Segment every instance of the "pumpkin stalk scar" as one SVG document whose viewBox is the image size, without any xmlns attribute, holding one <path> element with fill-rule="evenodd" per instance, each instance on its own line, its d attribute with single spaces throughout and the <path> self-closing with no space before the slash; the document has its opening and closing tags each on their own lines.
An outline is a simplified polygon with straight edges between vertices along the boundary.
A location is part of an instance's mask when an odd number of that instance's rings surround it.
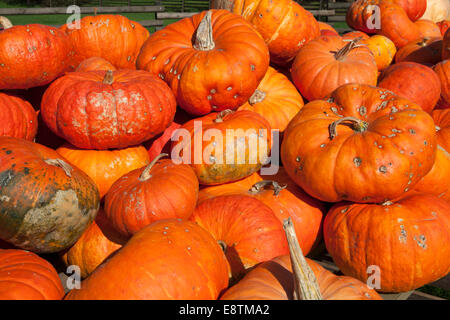
<svg viewBox="0 0 450 320">
<path fill-rule="evenodd" d="M 256 89 L 252 96 L 250 97 L 248 101 L 251 106 L 252 106 L 263 101 L 264 101 L 265 98 L 267 94 L 266 92 Z"/>
<path fill-rule="evenodd" d="M 153 160 L 144 170 L 141 174 L 138 179 L 140 181 L 145 181 L 151 178 L 152 177 L 150 173 L 151 170 L 154 165 L 162 158 L 168 156 L 168 154 L 164 153 L 162 153 L 153 159 Z"/>
<path fill-rule="evenodd" d="M 368 124 L 367 122 L 358 119 L 353 117 L 345 117 L 330 123 L 329 128 L 330 140 L 333 140 L 337 135 L 337 126 L 341 124 L 346 124 L 343 122 L 350 122 L 350 124 L 353 130 L 361 133 L 367 130 Z"/>
<path fill-rule="evenodd" d="M 65 174 L 70 177 L 71 177 L 71 173 L 73 170 L 73 169 L 68 163 L 63 160 L 59 159 L 45 159 L 44 162 L 50 165 L 54 165 L 53 166 L 59 167 L 64 170 Z"/>
<path fill-rule="evenodd" d="M 263 190 L 267 187 L 272 186 L 274 190 L 274 195 L 277 196 L 281 191 L 287 187 L 287 184 L 280 185 L 278 182 L 271 180 L 263 180 L 254 184 L 249 190 L 251 193 L 256 194 L 260 193 Z"/>
<path fill-rule="evenodd" d="M 208 51 L 214 49 L 215 45 L 212 32 L 212 24 L 211 19 L 212 15 L 212 11 L 208 11 L 200 23 L 197 29 L 194 43 L 193 47 L 197 50 L 204 51 Z"/>
</svg>

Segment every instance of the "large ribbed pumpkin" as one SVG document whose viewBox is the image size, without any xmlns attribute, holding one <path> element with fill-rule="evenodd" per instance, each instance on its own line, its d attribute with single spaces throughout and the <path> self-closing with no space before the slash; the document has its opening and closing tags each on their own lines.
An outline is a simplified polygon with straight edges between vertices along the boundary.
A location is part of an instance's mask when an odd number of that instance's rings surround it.
<svg viewBox="0 0 450 320">
<path fill-rule="evenodd" d="M 113 256 L 101 265 L 85 280 L 81 282 L 81 289 L 74 289 L 68 293 L 65 299 L 70 300 L 211 300 L 217 299 L 222 290 L 228 287 L 229 271 L 227 267 L 227 261 L 220 246 L 207 231 L 192 222 L 179 219 L 168 219 L 158 221 L 143 229 L 135 235 Z"/>
<path fill-rule="evenodd" d="M 248 101 L 237 110 L 250 110 L 256 112 L 265 118 L 269 123 L 272 129 L 283 132 L 287 126 L 289 122 L 301 108 L 304 104 L 303 100 L 296 88 L 285 75 L 277 71 L 271 67 L 269 67 L 268 71 L 258 87 Z"/>
<path fill-rule="evenodd" d="M 105 215 L 103 209 L 100 209 L 95 219 L 73 246 L 61 255 L 61 259 L 66 266 L 74 265 L 78 266 L 81 273 L 81 277 L 84 278 L 88 277 L 101 263 L 126 243 L 128 239 L 115 231 L 110 222 Z"/>
<path fill-rule="evenodd" d="M 423 176 L 429 172 L 434 163 L 436 151 L 436 136 L 433 119 L 418 106 L 408 100 L 396 96 L 387 90 L 365 85 L 349 84 L 336 89 L 328 100 L 317 100 L 306 104 L 289 125 L 285 132 L 281 149 L 281 158 L 284 166 L 291 179 L 312 196 L 324 201 L 333 202 L 344 200 L 359 202 L 380 202 L 397 197 L 411 189 Z"/>
<path fill-rule="evenodd" d="M 60 29 L 68 35 L 73 45 L 75 52 L 75 66 L 87 58 L 96 57 L 104 58 L 117 68 L 135 69 L 135 63 L 141 47 L 149 35 L 149 31 L 140 24 L 121 15 L 104 14 L 104 15 L 87 16 L 79 19 L 79 29 L 75 26 L 65 24 Z"/>
<path fill-rule="evenodd" d="M 75 70 L 75 71 L 79 72 L 83 72 L 101 70 L 105 71 L 109 70 L 113 71 L 117 70 L 115 66 L 114 66 L 108 61 L 102 58 L 98 57 L 91 57 L 82 61 Z"/>
<path fill-rule="evenodd" d="M 277 218 L 272 209 L 261 201 L 251 196 L 238 194 L 213 197 L 203 201 L 196 208 L 190 219 L 209 232 L 222 246 L 229 263 L 232 277 L 238 278 L 245 273 L 247 269 L 252 267 L 260 262 L 267 261 L 275 257 L 288 253 L 288 245 L 283 230 L 281 221 Z"/>
<path fill-rule="evenodd" d="M 75 72 L 69 73 L 53 82 L 45 93 L 41 105 L 41 113 L 44 121 L 53 132 L 65 139 L 74 146 L 85 149 L 96 149 L 123 148 L 141 143 L 164 131 L 171 123 L 175 115 L 176 101 L 169 87 L 160 79 L 147 71 L 122 69 L 115 71 L 105 71 Z"/>
<path fill-rule="evenodd" d="M 38 120 L 36 112 L 30 103 L 18 97 L 0 92 L 0 135 L 4 136 L 8 136 L 25 139 L 30 141 L 34 139 L 37 133 L 38 125 Z"/>
<path fill-rule="evenodd" d="M 128 172 L 142 167 L 146 165 L 150 162 L 149 156 L 147 150 L 142 146 L 129 147 L 122 149 L 100 150 L 90 150 L 80 149 L 68 144 L 66 144 L 55 150 L 72 164 L 86 173 L 96 184 L 99 190 L 101 199 L 107 192 L 113 183 Z"/>
<path fill-rule="evenodd" d="M 250 196 L 255 198 L 261 201 L 271 208 L 275 215 L 281 222 L 291 216 L 303 253 L 308 254 L 313 247 L 321 238 L 321 228 L 323 213 L 326 210 L 324 204 L 306 194 L 291 181 L 294 188 L 286 189 L 287 185 L 278 181 L 276 176 L 267 177 L 267 180 L 263 180 L 257 172 L 249 177 L 235 182 L 207 187 L 200 190 L 198 202 L 199 204 L 205 200 L 219 196 L 238 194 Z"/>
<path fill-rule="evenodd" d="M 356 83 L 372 85 L 376 85 L 377 80 L 378 70 L 374 57 L 370 50 L 362 44 L 358 44 L 358 40 L 348 41 L 344 41 L 340 36 L 321 36 L 309 42 L 301 48 L 294 61 L 291 70 L 292 79 L 302 96 L 309 100 L 322 99 L 340 86 L 349 83 Z"/>
<path fill-rule="evenodd" d="M 253 26 L 264 39 L 269 48 L 271 62 L 278 65 L 286 66 L 290 64 L 301 47 L 311 40 L 320 35 L 320 29 L 317 21 L 312 14 L 295 1 L 291 0 L 279 0 L 275 1 L 269 0 L 234 0 L 231 12 L 242 16 L 253 25 Z"/>
<path fill-rule="evenodd" d="M 441 89 L 441 84 L 437 75 L 430 67 L 414 62 L 405 61 L 397 63 L 391 65 L 382 72 L 379 78 L 378 86 L 391 91 L 397 95 L 405 98 L 420 106 L 424 111 L 431 112 L 435 107 L 440 97 Z"/>
<path fill-rule="evenodd" d="M 370 275 L 367 271 L 369 266 L 377 266 L 380 279 L 380 292 L 403 292 L 413 290 L 447 275 L 450 270 L 450 203 L 431 195 L 423 194 L 416 194 L 407 196 L 397 201 L 380 204 L 365 204 L 341 203 L 334 206 L 325 217 L 324 226 L 324 238 L 327 249 L 336 264 L 345 275 L 351 276 L 365 282 Z"/>
<path fill-rule="evenodd" d="M 235 109 L 247 101 L 253 93 L 264 76 L 267 70 L 269 62 L 269 51 L 264 41 L 251 25 L 241 17 L 224 10 L 209 10 L 178 21 L 154 33 L 144 44 L 137 60 L 137 68 L 146 70 L 158 75 L 167 82 L 173 91 L 181 108 L 194 115 L 204 115 L 213 111 L 221 111 L 227 109 Z"/>
<path fill-rule="evenodd" d="M 61 300 L 64 295 L 64 289 L 55 268 L 46 260 L 31 252 L 17 249 L 0 249 L 0 300 Z"/>
<path fill-rule="evenodd" d="M 49 83 L 66 72 L 72 70 L 73 50 L 69 39 L 63 32 L 56 28 L 38 24 L 33 24 L 14 26 L 4 17 L 0 17 L 0 24 L 4 29 L 0 31 L 0 90 L 5 89 L 25 89 L 45 85 Z"/>
<path fill-rule="evenodd" d="M 130 236 L 157 220 L 175 218 L 188 219 L 193 213 L 197 203 L 199 184 L 194 170 L 188 164 L 175 164 L 169 159 L 160 159 L 165 153 L 153 159 L 149 165 L 132 171 L 124 175 L 113 184 L 105 197 L 105 211 L 108 218 L 116 230 L 125 236 Z"/>
<path fill-rule="evenodd" d="M 230 288 L 221 296 L 221 300 L 342 300 L 381 300 L 381 297 L 375 291 L 359 280 L 346 276 L 337 276 L 324 268 L 312 260 L 303 257 L 303 253 L 299 246 L 292 223 L 285 222 L 284 225 L 290 250 L 290 255 L 284 255 L 260 264 L 235 285 Z"/>
<path fill-rule="evenodd" d="M 96 216 L 100 203 L 99 192 L 94 182 L 81 170 L 68 164 L 66 160 L 53 150 L 41 145 L 21 139 L 2 136 L 0 140 L 0 238 L 21 248 L 39 253 L 47 253 L 61 251 L 73 245 Z"/>
</svg>

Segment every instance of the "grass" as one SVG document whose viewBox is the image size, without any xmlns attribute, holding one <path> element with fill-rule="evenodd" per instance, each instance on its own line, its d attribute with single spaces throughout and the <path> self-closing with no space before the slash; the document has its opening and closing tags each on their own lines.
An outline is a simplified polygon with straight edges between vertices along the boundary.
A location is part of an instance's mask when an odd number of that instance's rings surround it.
<svg viewBox="0 0 450 320">
<path fill-rule="evenodd" d="M 439 288 L 427 285 L 426 285 L 416 290 L 418 291 L 429 294 L 435 296 L 445 299 L 450 300 L 450 291 L 448 291 L 444 289 Z"/>
</svg>

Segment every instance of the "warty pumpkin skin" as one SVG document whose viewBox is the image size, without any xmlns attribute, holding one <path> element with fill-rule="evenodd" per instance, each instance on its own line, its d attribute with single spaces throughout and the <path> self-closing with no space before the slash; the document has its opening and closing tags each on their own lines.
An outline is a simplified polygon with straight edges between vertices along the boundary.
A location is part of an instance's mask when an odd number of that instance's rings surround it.
<svg viewBox="0 0 450 320">
<path fill-rule="evenodd" d="M 440 97 L 441 89 L 441 83 L 436 73 L 431 68 L 416 62 L 402 61 L 391 65 L 382 72 L 379 78 L 378 87 L 392 91 L 397 95 L 405 98 L 420 106 L 425 112 L 431 112 L 435 107 Z"/>
<path fill-rule="evenodd" d="M 290 251 L 290 255 L 283 255 L 262 263 L 257 266 L 247 274 L 238 283 L 226 290 L 220 299 L 223 300 L 382 300 L 375 290 L 371 289 L 364 283 L 351 277 L 335 275 L 312 260 L 305 258 L 301 249 L 299 246 L 292 223 L 284 221 L 283 226 L 285 229 Z"/>
<path fill-rule="evenodd" d="M 123 235 L 128 237 L 157 220 L 173 218 L 188 219 L 193 213 L 197 203 L 199 184 L 194 170 L 187 164 L 175 164 L 169 159 L 160 159 L 165 153 L 153 159 L 149 165 L 132 171 L 124 175 L 113 184 L 105 197 L 105 211 L 114 228 Z"/>
<path fill-rule="evenodd" d="M 264 41 L 248 22 L 241 17 L 224 10 L 209 10 L 178 21 L 152 34 L 142 47 L 137 62 L 137 68 L 151 72 L 158 75 L 168 83 L 177 99 L 178 105 L 189 113 L 195 115 L 204 115 L 214 111 L 221 111 L 227 109 L 236 109 L 249 99 L 266 73 L 269 63 L 269 51 Z"/>
<path fill-rule="evenodd" d="M 150 160 L 147 150 L 142 146 L 137 146 L 121 149 L 99 150 L 90 150 L 80 149 L 69 144 L 66 144 L 55 150 L 73 165 L 85 172 L 96 184 L 100 193 L 101 199 L 105 195 L 115 181 L 130 171 L 137 169 L 149 164 Z"/>
<path fill-rule="evenodd" d="M 7 89 L 24 89 L 46 85 L 58 77 L 64 74 L 64 72 L 74 70 L 71 66 L 74 52 L 68 37 L 58 29 L 53 27 L 37 24 L 32 24 L 16 26 L 12 26 L 9 21 L 4 17 L 0 17 L 0 25 L 4 26 L 4 30 L 0 30 L 0 90 Z"/>
<path fill-rule="evenodd" d="M 215 185 L 239 180 L 246 177 L 259 170 L 268 158 L 272 144 L 271 129 L 267 120 L 255 112 L 247 110 L 234 111 L 226 110 L 220 113 L 212 113 L 205 116 L 188 121 L 180 128 L 181 132 L 189 133 L 189 137 L 175 135 L 172 147 L 172 159 L 185 163 L 189 163 L 197 175 L 200 185 Z M 199 141 L 203 141 L 200 149 Z M 230 132 L 226 130 L 236 130 Z"/>
<path fill-rule="evenodd" d="M 238 110 L 248 110 L 256 112 L 265 118 L 269 122 L 271 129 L 283 132 L 287 126 L 289 122 L 301 108 L 304 104 L 303 99 L 296 88 L 286 76 L 271 67 L 269 67 L 268 71 L 249 100 L 243 105 L 238 108 Z"/>
<path fill-rule="evenodd" d="M 336 264 L 345 275 L 354 277 L 364 282 L 371 275 L 367 273 L 367 268 L 371 265 L 378 266 L 380 278 L 380 292 L 404 292 L 412 290 L 437 280 L 447 274 L 450 269 L 450 203 L 432 195 L 422 194 L 412 194 L 394 202 L 389 202 L 382 204 L 370 204 L 340 203 L 335 205 L 326 215 L 324 223 L 324 238 L 327 249 Z"/>
<path fill-rule="evenodd" d="M 75 70 L 75 71 L 79 72 L 83 72 L 101 70 L 105 71 L 109 70 L 113 71 L 117 70 L 110 62 L 102 58 L 98 57 L 91 57 L 82 61 Z"/>
<path fill-rule="evenodd" d="M 38 128 L 38 120 L 36 112 L 29 102 L 18 97 L 0 92 L 0 135 L 20 138 L 32 141 L 36 136 Z"/>
<path fill-rule="evenodd" d="M 76 67 L 85 59 L 93 57 L 99 57 L 105 59 L 119 69 L 135 69 L 135 63 L 141 47 L 145 41 L 149 36 L 149 31 L 138 23 L 127 18 L 121 15 L 103 14 L 105 15 L 85 16 L 79 20 L 80 28 L 71 28 L 66 24 L 60 27 L 61 31 L 67 34 L 71 41 L 75 51 L 74 62 Z"/>
<path fill-rule="evenodd" d="M 280 255 L 288 254 L 288 248 L 281 221 L 276 217 L 272 209 L 261 201 L 253 197 L 239 194 L 212 197 L 199 203 L 190 219 L 209 232 L 222 245 L 230 267 L 232 278 L 238 278 L 244 274 L 246 270 L 261 262 L 269 260 Z"/>
<path fill-rule="evenodd" d="M 0 238 L 11 243 L 20 248 L 39 253 L 49 253 L 61 251 L 73 245 L 89 225 L 95 219 L 100 203 L 99 192 L 94 182 L 81 170 L 68 164 L 66 160 L 53 150 L 35 143 L 20 139 L 5 136 L 0 138 Z"/>
<path fill-rule="evenodd" d="M 281 158 L 286 171 L 295 183 L 312 196 L 323 201 L 334 202 L 345 200 L 356 202 L 381 202 L 399 196 L 410 189 L 426 174 L 430 171 L 435 160 L 436 148 L 436 136 L 433 119 L 418 106 L 408 100 L 395 96 L 391 91 L 365 85 L 349 84 L 336 89 L 328 100 L 318 100 L 306 104 L 289 125 L 285 133 L 281 147 Z"/>
<path fill-rule="evenodd" d="M 381 71 L 388 67 L 393 61 L 396 54 L 397 50 L 394 43 L 388 38 L 384 36 L 380 35 L 373 35 L 368 39 L 362 40 L 362 44 L 363 42 L 373 54 L 379 71 Z"/>
<path fill-rule="evenodd" d="M 213 300 L 217 299 L 221 291 L 228 287 L 229 272 L 225 256 L 219 245 L 208 232 L 193 222 L 179 219 L 168 219 L 158 221 L 144 228 L 136 234 L 118 251 L 109 259 L 102 264 L 85 280 L 81 282 L 81 289 L 74 289 L 66 295 L 65 300 L 195 300 Z"/>
<path fill-rule="evenodd" d="M 271 63 L 283 66 L 288 66 L 295 57 L 299 49 L 306 43 L 320 35 L 320 28 L 318 22 L 312 14 L 295 1 L 289 0 L 279 0 L 275 1 L 269 0 L 235 0 L 231 11 L 236 14 L 243 16 L 258 32 L 264 39 L 269 49 Z"/>
<path fill-rule="evenodd" d="M 303 97 L 310 101 L 323 98 L 340 86 L 349 83 L 358 83 L 372 85 L 376 85 L 378 73 L 378 69 L 374 57 L 368 48 L 356 41 L 344 41 L 340 36 L 322 36 L 312 40 L 301 48 L 294 61 L 291 70 L 292 79 L 295 85 Z"/>
<path fill-rule="evenodd" d="M 127 242 L 128 238 L 121 235 L 116 231 L 115 231 L 101 207 L 95 219 L 74 245 L 61 255 L 61 258 L 66 267 L 73 265 L 80 267 L 81 276 L 83 279 L 88 277 L 101 263 L 116 251 L 120 249 Z"/>
<path fill-rule="evenodd" d="M 69 73 L 53 82 L 44 94 L 41 106 L 41 113 L 44 121 L 52 131 L 75 146 L 84 149 L 95 149 L 102 150 L 114 148 L 124 148 L 142 143 L 162 132 L 168 127 L 174 118 L 176 107 L 176 101 L 167 84 L 152 74 L 144 71 L 123 69 L 115 71 L 106 71 L 75 72 Z"/>
<path fill-rule="evenodd" d="M 439 37 L 431 38 L 426 37 L 416 41 L 411 42 L 399 49 L 395 57 L 395 62 L 409 61 L 431 66 L 441 61 L 442 42 L 442 38 Z"/>
<path fill-rule="evenodd" d="M 31 252 L 18 249 L 0 249 L 0 300 L 61 300 L 64 295 L 64 289 L 57 272 L 53 266 L 46 260 Z"/>
<path fill-rule="evenodd" d="M 280 222 L 289 217 L 292 218 L 302 250 L 307 255 L 313 247 L 321 238 L 321 229 L 323 214 L 325 211 L 325 207 L 323 203 L 311 197 L 300 189 L 291 181 L 294 188 L 287 189 L 287 185 L 278 180 L 276 175 L 268 177 L 264 180 L 257 172 L 250 176 L 235 182 L 202 188 L 199 193 L 198 204 L 204 201 L 218 196 L 231 195 L 244 195 L 253 197 L 261 201 L 273 210 L 273 212 Z"/>
<path fill-rule="evenodd" d="M 437 74 L 441 84 L 441 94 L 440 99 L 437 104 L 436 109 L 446 109 L 450 108 L 450 60 L 444 60 L 433 66 L 433 69 Z"/>
</svg>

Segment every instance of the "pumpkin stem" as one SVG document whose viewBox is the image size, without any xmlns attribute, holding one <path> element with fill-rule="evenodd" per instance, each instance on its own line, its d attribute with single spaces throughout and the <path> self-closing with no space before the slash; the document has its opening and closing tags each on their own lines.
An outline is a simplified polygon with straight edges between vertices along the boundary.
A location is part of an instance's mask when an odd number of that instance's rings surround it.
<svg viewBox="0 0 450 320">
<path fill-rule="evenodd" d="M 149 165 L 145 168 L 141 174 L 138 179 L 140 181 L 145 181 L 151 178 L 152 177 L 150 173 L 150 171 L 152 168 L 156 163 L 159 160 L 163 157 L 167 156 L 169 155 L 165 153 L 161 153 L 153 159 Z"/>
<path fill-rule="evenodd" d="M 13 26 L 10 20 L 7 18 L 3 16 L 0 16 L 0 26 L 5 30 L 10 28 L 13 27 Z"/>
<path fill-rule="evenodd" d="M 297 238 L 294 226 L 290 217 L 283 221 L 283 227 L 285 231 L 289 247 L 291 262 L 294 278 L 294 300 L 323 300 L 317 280 L 314 273 L 308 264 L 303 254 Z"/>
<path fill-rule="evenodd" d="M 259 193 L 268 186 L 272 186 L 274 190 L 274 196 L 278 195 L 281 191 L 287 187 L 287 184 L 281 185 L 277 182 L 272 180 L 263 180 L 254 184 L 249 190 L 250 192 L 255 194 Z"/>
<path fill-rule="evenodd" d="M 62 168 L 67 176 L 71 177 L 71 173 L 73 170 L 73 169 L 68 163 L 61 159 L 45 159 L 44 162 L 50 165 L 51 165 Z"/>
<path fill-rule="evenodd" d="M 111 70 L 107 70 L 103 79 L 103 83 L 106 84 L 110 85 L 112 84 L 114 80 L 113 71 Z"/>
<path fill-rule="evenodd" d="M 220 246 L 221 247 L 223 252 L 226 252 L 227 246 L 227 245 L 223 240 L 219 240 L 217 241 Z"/>
<path fill-rule="evenodd" d="M 331 123 L 329 127 L 330 139 L 330 140 L 334 139 L 337 135 L 337 126 L 340 124 L 344 124 L 344 122 L 349 122 L 351 125 L 352 129 L 356 131 L 357 132 L 363 132 L 367 130 L 368 124 L 368 123 L 362 120 L 358 119 L 354 117 L 345 117 Z"/>
<path fill-rule="evenodd" d="M 234 111 L 230 109 L 225 109 L 227 110 L 224 110 L 217 114 L 216 119 L 214 121 L 215 123 L 219 123 L 223 122 L 223 118 L 230 114 L 234 113 Z"/>
<path fill-rule="evenodd" d="M 341 60 L 345 58 L 349 52 L 355 48 L 360 47 L 365 45 L 363 44 L 357 44 L 362 38 L 363 37 L 358 37 L 348 42 L 346 45 L 336 52 L 334 52 L 335 54 L 335 59 L 337 60 Z"/>
<path fill-rule="evenodd" d="M 194 46 L 193 44 L 194 49 L 202 51 L 208 51 L 214 49 L 215 45 L 212 32 L 212 24 L 211 20 L 212 12 L 210 9 L 206 14 L 201 21 L 197 29 L 195 37 Z"/>
<path fill-rule="evenodd" d="M 263 101 L 264 101 L 265 98 L 267 94 L 266 93 L 266 92 L 256 89 L 252 96 L 250 97 L 248 101 L 251 106 L 256 105 L 254 104 L 259 103 Z"/>
</svg>

